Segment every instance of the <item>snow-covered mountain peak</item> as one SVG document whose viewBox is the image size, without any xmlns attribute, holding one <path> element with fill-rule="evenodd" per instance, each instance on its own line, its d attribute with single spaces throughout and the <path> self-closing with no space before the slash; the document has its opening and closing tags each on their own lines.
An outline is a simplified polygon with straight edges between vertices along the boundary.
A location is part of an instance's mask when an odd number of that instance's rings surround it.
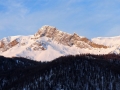
<svg viewBox="0 0 120 90">
<path fill-rule="evenodd" d="M 63 32 L 59 30 L 55 27 L 51 26 L 43 26 L 42 28 L 38 30 L 38 32 L 34 35 L 36 39 L 43 37 L 51 38 L 53 40 L 61 44 L 68 46 L 70 46 L 70 47 L 74 45 L 77 47 L 82 48 L 93 48 L 91 47 L 96 48 L 107 48 L 107 47 L 103 45 L 99 45 L 95 43 L 92 42 L 92 41 L 85 37 L 81 36 L 80 36 L 77 34 L 76 33 L 72 34 L 72 35 L 65 32 Z"/>
<path fill-rule="evenodd" d="M 69 34 L 65 32 L 59 30 L 55 27 L 46 25 L 42 27 L 38 30 L 38 32 L 33 35 L 27 36 L 12 36 L 4 38 L 0 40 L 0 55 L 6 56 L 9 57 L 15 57 L 13 56 L 23 57 L 40 61 L 52 60 L 60 56 L 69 55 L 84 54 L 82 53 L 100 54 L 117 53 L 119 53 L 120 51 L 120 44 L 116 41 L 119 41 L 120 40 L 118 36 L 117 40 L 116 37 L 114 40 L 110 38 L 109 37 L 110 42 L 106 41 L 109 39 L 102 39 L 98 38 L 94 39 L 91 40 L 85 37 L 79 35 L 75 33 L 73 34 Z M 112 47 L 109 46 L 112 42 L 117 42 L 118 46 Z M 104 44 L 104 43 L 108 43 L 109 44 Z M 114 44 L 116 43 L 112 43 Z M 104 41 L 101 41 L 102 40 Z"/>
<path fill-rule="evenodd" d="M 35 37 L 38 37 L 36 38 L 45 36 L 50 38 L 55 37 L 55 34 L 53 37 L 54 32 L 56 35 L 57 33 L 56 37 L 57 35 L 64 34 L 68 34 L 66 33 L 61 31 L 56 28 L 56 27 L 46 25 L 42 27 L 37 31 L 39 32 L 35 33 Z"/>
<path fill-rule="evenodd" d="M 51 38 L 54 33 L 57 34 L 56 36 L 58 35 L 59 37 L 61 34 L 63 37 L 64 35 L 73 36 L 73 37 L 80 37 L 80 38 L 85 38 L 86 37 L 80 36 L 77 33 L 71 34 L 62 31 L 63 31 L 59 30 L 56 27 L 50 26 L 49 25 L 45 25 L 40 28 L 37 33 L 35 33 L 35 35 L 36 37 L 42 37 L 45 36 Z M 55 35 L 54 36 L 55 36 Z"/>
</svg>

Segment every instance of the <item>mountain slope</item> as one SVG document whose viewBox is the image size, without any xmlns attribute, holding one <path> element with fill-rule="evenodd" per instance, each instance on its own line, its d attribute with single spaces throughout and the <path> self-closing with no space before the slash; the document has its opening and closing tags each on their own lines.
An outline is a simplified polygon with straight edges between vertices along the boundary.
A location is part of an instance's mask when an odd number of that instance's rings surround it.
<svg viewBox="0 0 120 90">
<path fill-rule="evenodd" d="M 92 41 L 98 44 L 100 44 L 113 47 L 114 46 L 119 46 L 120 45 L 119 41 L 120 43 L 120 36 L 115 36 L 117 37 L 101 37 L 93 38 Z"/>
<path fill-rule="evenodd" d="M 93 40 L 89 40 L 88 38 L 77 35 L 76 33 L 72 34 L 72 35 L 61 31 L 54 27 L 50 26 L 42 26 L 38 31 L 38 32 L 33 35 L 27 36 L 13 36 L 4 38 L 0 40 L 0 55 L 2 55 L 8 57 L 23 57 L 35 60 L 42 61 L 48 61 L 52 60 L 61 56 L 71 55 L 91 53 L 92 54 L 105 54 L 112 53 L 115 49 L 116 51 L 116 47 L 112 47 L 104 45 L 102 44 L 104 43 L 99 43 Z"/>
<path fill-rule="evenodd" d="M 117 37 L 102 37 L 94 38 L 91 40 L 95 43 L 104 45 L 109 46 L 112 50 L 110 53 L 120 54 L 120 36 L 115 36 Z"/>
</svg>

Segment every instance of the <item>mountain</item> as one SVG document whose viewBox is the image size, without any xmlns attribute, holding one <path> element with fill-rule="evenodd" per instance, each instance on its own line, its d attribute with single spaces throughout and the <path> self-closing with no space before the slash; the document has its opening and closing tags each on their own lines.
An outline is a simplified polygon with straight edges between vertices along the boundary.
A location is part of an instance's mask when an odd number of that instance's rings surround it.
<svg viewBox="0 0 120 90">
<path fill-rule="evenodd" d="M 114 53 L 119 54 L 119 45 L 116 45 L 116 43 L 113 43 L 113 46 L 109 46 L 111 45 L 109 41 L 108 41 L 106 45 L 103 41 L 108 39 L 102 38 L 104 39 L 95 38 L 91 40 L 85 37 L 79 35 L 75 33 L 73 34 L 69 34 L 61 31 L 56 28 L 57 27 L 49 26 L 46 25 L 42 27 L 33 35 L 25 36 L 14 36 L 6 37 L 0 40 L 0 55 L 2 55 L 8 57 L 24 57 L 26 58 L 35 60 L 40 61 L 48 61 L 52 60 L 61 56 L 71 55 L 82 54 L 88 54 L 86 53 L 95 54 L 103 54 Z M 112 41 L 114 39 L 110 39 L 112 43 Z M 117 43 L 117 40 L 116 41 Z"/>
</svg>

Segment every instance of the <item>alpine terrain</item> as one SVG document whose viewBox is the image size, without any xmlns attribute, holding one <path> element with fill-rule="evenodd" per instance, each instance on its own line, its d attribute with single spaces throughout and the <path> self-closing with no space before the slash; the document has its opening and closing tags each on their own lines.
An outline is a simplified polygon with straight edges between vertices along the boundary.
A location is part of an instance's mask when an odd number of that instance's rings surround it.
<svg viewBox="0 0 120 90">
<path fill-rule="evenodd" d="M 52 60 L 61 56 L 71 55 L 82 54 L 108 54 L 112 53 L 119 54 L 120 48 L 120 43 L 119 45 L 120 37 L 120 36 L 116 37 L 106 38 L 95 38 L 91 39 L 91 40 L 85 37 L 79 35 L 75 33 L 74 34 L 70 34 L 63 32 L 59 30 L 55 27 L 44 25 L 46 26 L 41 27 L 38 31 L 38 32 L 33 35 L 25 36 L 12 36 L 6 37 L 0 40 L 0 55 L 8 57 L 23 57 L 34 60 L 41 61 L 48 61 Z"/>
<path fill-rule="evenodd" d="M 13 36 L 4 38 L 0 40 L 0 90 L 120 90 L 120 57 L 119 53 L 120 49 L 120 38 L 119 36 L 115 37 L 103 37 L 105 38 L 100 37 L 91 39 L 91 40 L 85 37 L 77 35 L 76 33 L 72 34 L 69 34 L 61 31 L 54 27 L 50 26 L 43 26 L 42 28 L 37 31 L 34 35 L 26 36 Z"/>
</svg>

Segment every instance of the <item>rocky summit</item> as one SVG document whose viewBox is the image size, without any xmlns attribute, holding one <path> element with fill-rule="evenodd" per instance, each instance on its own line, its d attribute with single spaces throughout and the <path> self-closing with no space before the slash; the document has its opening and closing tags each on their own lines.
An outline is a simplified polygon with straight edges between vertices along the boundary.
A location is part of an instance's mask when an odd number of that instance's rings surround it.
<svg viewBox="0 0 120 90">
<path fill-rule="evenodd" d="M 97 44 L 91 41 L 87 38 L 86 37 L 82 37 L 75 33 L 73 34 L 72 35 L 58 30 L 57 28 L 50 26 L 43 26 L 35 35 L 35 36 L 37 39 L 41 37 L 45 37 L 44 36 L 52 39 L 53 40 L 54 40 L 59 43 L 64 45 L 71 46 L 75 45 L 76 46 L 80 48 L 92 48 L 90 47 L 97 48 L 106 48 L 108 47 L 103 45 Z"/>
<path fill-rule="evenodd" d="M 8 57 L 23 57 L 40 61 L 47 61 L 52 60 L 61 56 L 71 55 L 82 54 L 89 54 L 87 53 L 94 54 L 107 54 L 112 53 L 119 54 L 120 50 L 119 48 L 120 44 L 118 43 L 119 41 L 118 37 L 110 38 L 97 38 L 91 39 L 91 40 L 85 37 L 79 35 L 75 33 L 73 34 L 69 34 L 65 32 L 63 32 L 57 29 L 56 27 L 46 25 L 42 27 L 35 33 L 35 34 L 27 36 L 12 36 L 6 37 L 0 40 L 0 55 L 2 55 Z M 112 47 L 111 44 L 108 43 L 112 42 Z"/>
</svg>

